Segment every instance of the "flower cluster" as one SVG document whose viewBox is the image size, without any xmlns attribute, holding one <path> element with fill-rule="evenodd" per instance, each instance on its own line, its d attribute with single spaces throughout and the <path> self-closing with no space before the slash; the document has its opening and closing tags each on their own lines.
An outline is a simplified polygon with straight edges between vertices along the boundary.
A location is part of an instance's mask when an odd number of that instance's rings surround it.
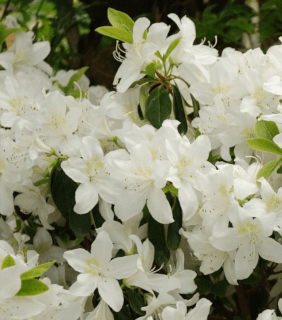
<svg viewBox="0 0 282 320">
<path fill-rule="evenodd" d="M 135 23 L 127 16 L 112 9 L 108 17 L 114 27 L 99 27 L 101 33 L 110 33 L 126 43 L 118 44 L 114 55 L 121 63 L 114 81 L 118 90 L 110 92 L 100 86 L 92 87 L 83 70 L 58 71 L 54 76 L 52 67 L 44 61 L 50 51 L 50 44 L 45 41 L 33 43 L 33 31 L 16 33 L 14 42 L 0 57 L 0 139 L 0 319 L 71 319 L 76 320 L 113 319 L 117 313 L 127 314 L 129 305 L 136 320 L 208 319 L 212 302 L 200 296 L 196 280 L 220 270 L 219 280 L 231 290 L 242 285 L 241 281 L 258 273 L 261 261 L 266 274 L 282 264 L 282 168 L 282 120 L 282 79 L 282 44 L 274 45 L 264 54 L 259 48 L 242 53 L 226 47 L 220 58 L 213 45 L 195 44 L 195 24 L 186 16 L 180 20 L 174 13 L 168 16 L 179 28 L 179 33 L 168 36 L 170 26 L 163 23 L 150 24 L 148 18 L 140 18 Z M 258 320 L 279 319 L 273 310 L 267 309 L 258 315 Z"/>
</svg>

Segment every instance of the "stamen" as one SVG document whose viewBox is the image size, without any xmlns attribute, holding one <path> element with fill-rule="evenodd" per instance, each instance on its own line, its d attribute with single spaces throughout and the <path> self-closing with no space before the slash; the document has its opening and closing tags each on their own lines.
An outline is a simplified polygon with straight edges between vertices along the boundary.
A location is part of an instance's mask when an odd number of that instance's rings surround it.
<svg viewBox="0 0 282 320">
<path fill-rule="evenodd" d="M 201 44 L 204 44 L 206 40 L 206 37 L 203 37 L 205 38 L 201 40 Z"/>
<path fill-rule="evenodd" d="M 126 54 L 126 51 L 121 48 L 121 46 L 119 46 L 119 41 L 116 41 L 116 48 L 114 52 L 113 51 L 113 55 L 115 59 L 116 60 L 121 63 L 127 58 L 122 55 L 122 54 Z"/>
<path fill-rule="evenodd" d="M 215 37 L 215 43 L 213 46 L 209 40 L 208 43 L 208 44 L 210 48 L 214 48 L 217 44 L 218 39 L 217 41 L 217 34 Z"/>
<path fill-rule="evenodd" d="M 82 91 L 80 87 L 77 82 L 74 81 L 74 84 L 77 85 L 80 91 L 80 99 L 79 103 L 81 103 L 82 97 Z"/>
</svg>

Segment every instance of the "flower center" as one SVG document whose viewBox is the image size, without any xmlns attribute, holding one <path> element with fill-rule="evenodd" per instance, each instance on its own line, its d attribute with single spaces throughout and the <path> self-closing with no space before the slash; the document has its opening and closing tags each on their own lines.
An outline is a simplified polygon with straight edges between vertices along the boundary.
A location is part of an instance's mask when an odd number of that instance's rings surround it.
<svg viewBox="0 0 282 320">
<path fill-rule="evenodd" d="M 254 233 L 258 233 L 260 230 L 257 225 L 254 224 L 248 221 L 246 222 L 240 222 L 238 225 L 237 230 L 238 234 L 243 235 L 251 234 L 249 235 L 253 236 Z"/>
<path fill-rule="evenodd" d="M 50 112 L 49 125 L 51 127 L 56 130 L 58 130 L 60 128 L 66 128 L 66 118 L 61 114 L 57 114 L 53 112 Z"/>
<path fill-rule="evenodd" d="M 281 202 L 281 197 L 278 195 L 274 195 L 269 197 L 266 199 L 266 201 L 267 212 L 275 211 L 281 203 L 282 201 Z"/>
<path fill-rule="evenodd" d="M 217 84 L 216 86 L 212 88 L 212 91 L 215 95 L 223 93 L 221 94 L 226 95 L 230 92 L 231 88 L 230 86 L 220 85 L 222 84 Z"/>
<path fill-rule="evenodd" d="M 101 267 L 100 263 L 98 259 L 94 257 L 90 258 L 85 258 L 85 264 L 86 264 L 85 268 L 85 272 L 91 275 L 92 276 L 97 276 L 97 275 L 101 276 L 103 275 L 101 271 Z"/>
</svg>

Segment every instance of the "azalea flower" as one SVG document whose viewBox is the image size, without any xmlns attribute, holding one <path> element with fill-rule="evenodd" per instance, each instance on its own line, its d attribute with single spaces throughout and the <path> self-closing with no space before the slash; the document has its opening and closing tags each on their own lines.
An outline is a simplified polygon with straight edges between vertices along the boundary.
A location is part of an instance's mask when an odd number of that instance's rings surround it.
<svg viewBox="0 0 282 320">
<path fill-rule="evenodd" d="M 80 273 L 77 278 L 77 280 L 69 289 L 73 294 L 80 296 L 89 296 L 97 287 L 101 297 L 113 310 L 117 312 L 121 309 L 124 300 L 122 291 L 117 280 L 129 277 L 137 268 L 137 255 L 133 255 L 119 258 L 112 259 L 112 253 L 113 245 L 108 235 L 104 230 L 97 235 L 95 240 L 92 244 L 90 253 L 83 249 L 76 249 L 65 252 L 63 256 L 68 262 L 71 267 Z"/>
</svg>

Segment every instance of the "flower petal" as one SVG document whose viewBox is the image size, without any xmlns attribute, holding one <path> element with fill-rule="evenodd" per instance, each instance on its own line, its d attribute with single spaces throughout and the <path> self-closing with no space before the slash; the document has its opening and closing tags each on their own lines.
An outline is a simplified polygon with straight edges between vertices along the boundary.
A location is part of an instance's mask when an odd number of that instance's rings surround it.
<svg viewBox="0 0 282 320">
<path fill-rule="evenodd" d="M 98 288 L 99 293 L 101 297 L 114 311 L 119 312 L 122 307 L 124 300 L 123 293 L 117 280 L 114 279 L 109 277 L 106 277 L 99 281 Z"/>
</svg>

